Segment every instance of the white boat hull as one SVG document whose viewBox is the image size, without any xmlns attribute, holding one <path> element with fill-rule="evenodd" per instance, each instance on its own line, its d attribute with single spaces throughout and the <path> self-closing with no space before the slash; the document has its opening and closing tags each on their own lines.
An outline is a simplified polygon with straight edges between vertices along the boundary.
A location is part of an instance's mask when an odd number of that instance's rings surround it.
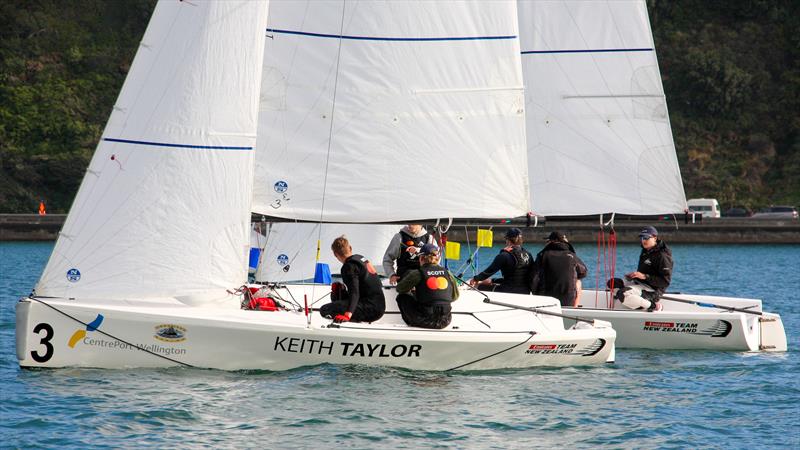
<svg viewBox="0 0 800 450">
<path fill-rule="evenodd" d="M 454 308 L 453 323 L 443 331 L 406 327 L 397 311 L 393 290 L 387 290 L 387 303 L 393 306 L 380 321 L 373 323 L 348 323 L 331 326 L 331 322 L 312 310 L 310 325 L 303 311 L 252 311 L 239 309 L 238 304 L 214 308 L 186 306 L 177 302 L 156 304 L 130 301 L 126 306 L 105 306 L 100 302 L 45 298 L 23 298 L 17 305 L 17 354 L 21 367 L 82 367 L 115 368 L 187 366 L 231 370 L 255 369 L 282 370 L 321 364 L 363 364 L 433 371 L 589 365 L 613 362 L 615 331 L 609 327 L 581 327 L 565 330 L 561 318 L 484 304 L 480 293 L 464 292 Z M 325 298 L 320 289 L 306 285 L 284 290 L 283 298 Z M 553 304 L 552 299 L 531 296 L 521 305 Z M 501 295 L 504 301 L 515 298 Z M 546 307 L 552 312 L 560 308 Z M 323 299 L 314 308 L 328 301 Z"/>
<path fill-rule="evenodd" d="M 741 351 L 787 351 L 786 335 L 779 315 L 762 311 L 761 300 L 736 298 L 675 294 L 669 294 L 669 297 L 708 304 L 723 305 L 762 313 L 762 315 L 726 311 L 721 309 L 684 303 L 661 298 L 662 310 L 653 312 L 628 309 L 614 301 L 613 309 L 608 308 L 606 293 L 588 290 L 583 292 L 579 308 L 564 308 L 565 314 L 590 319 L 599 319 L 610 322 L 618 333 L 616 344 L 619 348 L 720 350 Z"/>
</svg>

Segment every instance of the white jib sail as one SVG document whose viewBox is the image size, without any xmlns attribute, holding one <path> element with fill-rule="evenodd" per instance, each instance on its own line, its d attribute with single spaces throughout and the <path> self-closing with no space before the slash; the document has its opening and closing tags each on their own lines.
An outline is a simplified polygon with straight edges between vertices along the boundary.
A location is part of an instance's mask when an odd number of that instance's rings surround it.
<svg viewBox="0 0 800 450">
<path fill-rule="evenodd" d="M 319 1 L 276 2 L 271 6 L 269 32 L 265 53 L 253 211 L 272 216 L 327 222 L 383 222 L 445 217 L 508 217 L 524 215 L 529 210 L 521 66 L 515 3 L 511 1 L 476 2 L 456 1 Z"/>
<path fill-rule="evenodd" d="M 275 282 L 306 280 L 314 279 L 318 236 L 320 243 L 320 263 L 328 264 L 332 274 L 339 273 L 341 263 L 333 256 L 330 246 L 335 238 L 345 235 L 353 248 L 353 252 L 366 257 L 380 274 L 383 274 L 381 262 L 387 246 L 393 237 L 400 229 L 400 225 L 313 223 L 279 223 L 269 224 L 263 223 L 266 242 L 256 276 L 256 281 Z"/>
<path fill-rule="evenodd" d="M 110 118 L 46 268 L 35 290 L 38 295 L 108 299 L 149 298 L 221 291 L 235 287 L 246 280 L 253 165 L 259 94 L 268 3 L 247 1 L 205 2 L 161 1 L 157 5 Z"/>
<path fill-rule="evenodd" d="M 540 215 L 580 215 L 612 212 L 632 214 L 680 213 L 687 208 L 645 3 L 641 1 L 520 1 L 518 5 L 526 96 L 527 138 L 532 210 Z"/>
</svg>

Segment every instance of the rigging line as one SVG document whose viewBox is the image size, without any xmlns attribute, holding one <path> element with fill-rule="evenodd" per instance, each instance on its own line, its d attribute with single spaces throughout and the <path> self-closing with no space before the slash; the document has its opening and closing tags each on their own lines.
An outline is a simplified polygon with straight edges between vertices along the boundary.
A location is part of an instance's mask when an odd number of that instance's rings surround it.
<svg viewBox="0 0 800 450">
<path fill-rule="evenodd" d="M 189 368 L 197 368 L 194 366 L 151 351 L 137 344 L 133 344 L 97 328 L 93 332 L 97 332 L 123 343 L 131 347 L 144 352 L 164 359 Z M 88 328 L 90 325 L 65 312 L 35 297 L 27 297 L 30 299 L 38 302 Z"/>
<path fill-rule="evenodd" d="M 513 345 L 507 348 L 481 358 L 472 361 L 446 370 L 444 371 L 451 371 L 459 369 L 464 367 L 487 359 L 508 351 L 527 343 L 534 337 L 536 332 L 531 330 L 530 335 L 527 339 L 522 342 Z"/>
<path fill-rule="evenodd" d="M 325 167 L 323 179 L 322 194 L 320 209 L 318 235 L 317 241 L 318 247 L 321 240 L 322 230 L 322 223 L 324 216 L 324 211 L 327 188 L 327 183 L 333 136 L 333 127 L 335 118 L 336 100 L 338 86 L 339 70 L 341 58 L 342 44 L 343 40 L 339 38 L 337 50 L 336 65 L 333 90 L 331 105 L 331 113 L 328 138 L 328 142 L 325 161 Z M 346 7 L 346 0 L 342 0 L 342 14 L 340 24 L 340 36 L 343 32 Z M 316 260 L 315 264 L 319 261 L 317 252 Z M 314 287 L 312 287 L 312 298 L 314 295 Z"/>
<path fill-rule="evenodd" d="M 303 250 L 303 244 L 307 241 L 304 239 L 298 239 L 297 249 L 289 260 L 288 266 L 291 266 L 298 258 L 299 253 Z M 282 274 L 279 274 L 278 282 L 287 282 L 286 278 L 288 275 L 288 270 Z M 321 232 L 322 224 L 318 223 L 314 226 L 319 230 L 318 235 L 318 243 L 321 236 Z M 308 233 L 308 239 L 312 236 L 315 230 L 312 228 Z M 298 271 L 298 276 L 303 276 L 302 271 Z M 298 224 L 295 220 L 294 225 Z M 312 296 L 313 294 L 313 287 L 312 289 Z"/>
</svg>

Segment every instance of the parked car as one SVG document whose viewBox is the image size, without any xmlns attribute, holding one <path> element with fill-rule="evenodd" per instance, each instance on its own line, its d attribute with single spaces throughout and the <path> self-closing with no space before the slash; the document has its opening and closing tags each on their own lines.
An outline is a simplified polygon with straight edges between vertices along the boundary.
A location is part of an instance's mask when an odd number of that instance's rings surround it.
<svg viewBox="0 0 800 450">
<path fill-rule="evenodd" d="M 770 207 L 764 208 L 753 214 L 752 218 L 761 219 L 791 219 L 798 220 L 798 212 L 796 207 L 790 206 L 772 206 Z"/>
<path fill-rule="evenodd" d="M 705 218 L 718 218 L 721 216 L 719 203 L 716 199 L 710 198 L 699 198 L 695 199 L 690 199 L 686 202 L 690 212 L 700 213 Z"/>
<path fill-rule="evenodd" d="M 752 210 L 742 207 L 733 207 L 723 212 L 722 217 L 749 217 L 753 215 Z"/>
</svg>

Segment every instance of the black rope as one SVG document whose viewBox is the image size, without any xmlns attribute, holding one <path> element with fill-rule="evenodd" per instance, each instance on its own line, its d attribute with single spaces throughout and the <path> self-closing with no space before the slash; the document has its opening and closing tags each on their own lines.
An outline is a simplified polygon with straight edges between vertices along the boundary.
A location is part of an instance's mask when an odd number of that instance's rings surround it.
<svg viewBox="0 0 800 450">
<path fill-rule="evenodd" d="M 445 370 L 446 371 L 451 371 L 459 369 L 468 365 L 470 365 L 487 359 L 508 351 L 515 348 L 525 344 L 531 340 L 537 332 L 531 331 L 529 337 L 524 341 L 518 344 L 516 344 L 510 347 L 479 359 L 463 364 L 462 365 Z"/>
<path fill-rule="evenodd" d="M 136 349 L 181 365 L 191 368 L 197 368 L 194 366 L 159 354 L 146 349 L 136 344 L 133 344 L 99 329 L 95 328 L 95 331 L 125 344 Z M 88 328 L 89 324 L 86 323 L 59 309 L 37 298 L 29 297 L 29 299 L 34 300 L 73 320 Z"/>
</svg>

